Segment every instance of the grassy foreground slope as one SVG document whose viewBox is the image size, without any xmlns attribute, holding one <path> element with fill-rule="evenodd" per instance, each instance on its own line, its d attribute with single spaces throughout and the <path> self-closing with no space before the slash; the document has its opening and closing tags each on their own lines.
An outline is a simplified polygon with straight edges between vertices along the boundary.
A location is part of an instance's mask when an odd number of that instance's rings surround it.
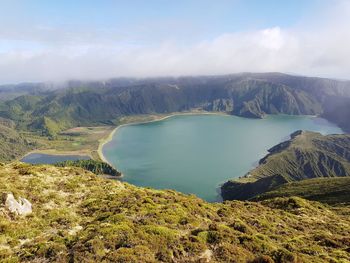
<svg viewBox="0 0 350 263">
<path fill-rule="evenodd" d="M 350 207 L 334 208 L 295 197 L 274 199 L 261 202 L 247 202 L 235 201 L 213 204 L 208 203 L 200 199 L 173 191 L 164 191 L 141 188 L 117 181 L 100 179 L 95 175 L 80 168 L 71 167 L 59 168 L 52 166 L 34 166 L 18 163 L 0 166 L 0 193 L 13 192 L 16 198 L 25 197 L 33 204 L 33 213 L 25 217 L 12 215 L 1 203 L 0 212 L 0 260 L 9 262 L 24 261 L 49 262 L 231 262 L 350 262 Z"/>
<path fill-rule="evenodd" d="M 324 136 L 318 133 L 302 131 L 297 131 L 291 135 L 291 139 L 281 143 L 269 149 L 269 154 L 259 161 L 259 166 L 251 171 L 245 176 L 237 180 L 232 180 L 227 182 L 221 187 L 222 195 L 225 200 L 229 200 L 236 199 L 240 200 L 249 199 L 255 196 L 272 190 L 281 185 L 289 182 L 305 180 L 306 179 L 322 177 L 337 177 L 350 176 L 350 135 L 330 135 Z"/>
</svg>

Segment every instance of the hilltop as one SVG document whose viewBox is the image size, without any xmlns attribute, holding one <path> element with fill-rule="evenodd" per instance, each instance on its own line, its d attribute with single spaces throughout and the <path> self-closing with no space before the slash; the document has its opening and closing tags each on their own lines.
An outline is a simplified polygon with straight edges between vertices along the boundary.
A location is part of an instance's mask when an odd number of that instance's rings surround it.
<svg viewBox="0 0 350 263">
<path fill-rule="evenodd" d="M 230 199 L 236 199 L 243 200 L 252 198 L 256 196 L 272 190 L 281 185 L 291 182 L 320 177 L 335 177 L 350 176 L 350 135 L 330 135 L 324 136 L 318 133 L 303 131 L 296 131 L 291 135 L 291 139 L 275 146 L 268 150 L 269 154 L 259 161 L 259 165 L 242 178 L 235 180 L 231 180 L 222 185 L 221 189 L 223 198 L 227 200 Z"/>
<path fill-rule="evenodd" d="M 74 167 L 34 166 L 18 163 L 14 163 L 0 166 L 0 192 L 4 194 L 12 192 L 16 198 L 26 198 L 32 205 L 32 214 L 25 216 L 20 216 L 10 213 L 1 203 L 0 212 L 0 258 L 7 261 L 66 262 L 110 261 L 117 262 L 272 262 L 349 262 L 350 211 L 348 207 L 336 208 L 294 197 L 273 199 L 260 202 L 245 202 L 237 201 L 211 204 L 195 197 L 168 190 L 164 191 L 140 188 L 114 180 L 103 180 L 90 172 Z"/>
</svg>

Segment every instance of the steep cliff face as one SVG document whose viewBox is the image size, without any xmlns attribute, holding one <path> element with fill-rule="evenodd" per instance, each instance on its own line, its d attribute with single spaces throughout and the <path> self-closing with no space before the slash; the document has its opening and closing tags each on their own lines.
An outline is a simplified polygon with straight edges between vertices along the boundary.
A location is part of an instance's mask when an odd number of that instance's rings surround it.
<svg viewBox="0 0 350 263">
<path fill-rule="evenodd" d="M 34 166 L 18 163 L 0 165 L 0 193 L 14 193 L 14 199 L 25 198 L 31 205 L 31 212 L 28 216 L 16 214 L 6 206 L 6 200 L 0 200 L 0 261 L 21 262 L 255 262 L 345 262 L 350 260 L 349 249 L 350 224 L 348 207 L 327 207 L 317 202 L 311 202 L 297 197 L 271 199 L 261 202 L 241 202 L 209 203 L 190 195 L 186 195 L 173 191 L 164 191 L 140 188 L 114 180 L 105 180 L 83 169 L 70 167 L 60 168 L 49 166 Z"/>
<path fill-rule="evenodd" d="M 251 171 L 243 178 L 226 182 L 221 188 L 223 198 L 227 200 L 238 199 L 240 200 L 249 199 L 255 196 L 271 190 L 280 185 L 289 182 L 302 180 L 311 178 L 324 177 L 350 176 L 350 135 L 332 135 L 322 136 L 321 134 L 310 132 L 297 131 L 291 135 L 291 140 L 279 144 L 269 149 L 269 154 L 259 161 L 259 166 Z"/>
<path fill-rule="evenodd" d="M 240 115 L 241 112 L 249 109 L 250 111 L 261 115 L 266 114 L 278 114 L 278 113 L 299 115 L 300 114 L 313 115 L 322 113 L 322 107 L 319 101 L 318 101 L 310 94 L 298 88 L 286 86 L 287 85 L 273 83 L 265 80 L 249 80 L 244 80 L 234 84 L 229 84 L 229 89 L 232 97 L 237 101 L 234 113 Z"/>
<path fill-rule="evenodd" d="M 208 105 L 204 106 L 204 109 L 208 111 L 225 112 L 230 113 L 233 111 L 234 107 L 234 103 L 233 99 L 219 98 L 220 99 L 215 99 L 211 102 L 208 102 Z"/>
</svg>

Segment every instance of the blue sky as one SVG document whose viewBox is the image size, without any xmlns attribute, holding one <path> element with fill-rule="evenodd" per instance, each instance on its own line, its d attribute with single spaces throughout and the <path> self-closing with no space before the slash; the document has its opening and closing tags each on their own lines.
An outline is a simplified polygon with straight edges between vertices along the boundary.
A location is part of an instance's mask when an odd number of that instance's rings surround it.
<svg viewBox="0 0 350 263">
<path fill-rule="evenodd" d="M 282 27 L 291 27 L 325 5 L 322 0 L 266 1 L 220 0 L 216 1 L 210 0 L 185 0 L 169 1 L 163 0 L 123 1 L 101 0 L 97 1 L 87 0 L 77 0 L 73 1 L 65 0 L 58 1 L 28 0 L 21 1 L 11 0 L 2 5 L 1 17 L 4 21 L 3 25 L 12 26 L 47 27 L 60 28 L 73 31 L 87 30 L 100 31 L 111 31 L 134 40 L 158 41 L 167 38 L 186 41 L 211 38 L 223 33 L 251 30 L 277 26 Z"/>
<path fill-rule="evenodd" d="M 214 20 L 219 22 L 215 24 L 217 33 L 223 30 L 243 30 L 250 26 L 266 27 L 278 25 L 283 26 L 291 25 L 311 10 L 316 8 L 320 1 L 257 1 L 210 1 L 206 0 L 194 1 L 143 1 L 78 1 L 65 1 L 25 1 L 22 8 L 26 10 L 28 18 L 39 23 L 48 23 L 52 25 L 69 25 L 107 27 L 135 25 L 141 23 L 147 23 L 151 20 L 158 21 L 179 21 L 183 20 L 194 23 L 203 23 L 210 26 Z"/>
<path fill-rule="evenodd" d="M 71 78 L 106 78 L 124 75 L 135 76 L 209 74 L 222 74 L 240 71 L 279 71 L 326 76 L 343 77 L 350 77 L 344 67 L 344 61 L 348 53 L 345 46 L 349 33 L 343 32 L 344 25 L 349 22 L 349 1 L 335 0 L 295 0 L 291 1 L 225 0 L 183 0 L 171 1 L 161 0 L 135 1 L 90 0 L 60 1 L 28 0 L 2 0 L 0 14 L 0 74 L 0 82 L 63 80 Z M 346 35 L 341 39 L 345 50 L 339 50 L 333 54 L 325 53 L 336 47 L 341 33 Z M 333 42 L 329 44 L 329 34 L 335 34 Z M 318 44 L 324 41 L 328 43 Z"/>
</svg>

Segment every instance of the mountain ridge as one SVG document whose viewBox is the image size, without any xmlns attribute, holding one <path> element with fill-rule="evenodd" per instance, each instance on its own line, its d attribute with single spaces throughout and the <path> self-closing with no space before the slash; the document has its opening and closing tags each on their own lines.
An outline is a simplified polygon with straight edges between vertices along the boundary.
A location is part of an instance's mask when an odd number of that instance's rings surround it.
<svg viewBox="0 0 350 263">
<path fill-rule="evenodd" d="M 291 134 L 291 139 L 283 142 L 269 149 L 269 153 L 259 161 L 259 165 L 240 179 L 228 181 L 221 186 L 222 195 L 224 199 L 233 199 L 246 200 L 272 190 L 281 185 L 291 182 L 320 177 L 350 176 L 350 135 L 328 135 L 324 136 L 318 133 L 303 131 L 297 131 Z"/>
<path fill-rule="evenodd" d="M 67 88 L 48 91 L 33 95 L 28 94 L 0 103 L 0 116 L 14 120 L 20 129 L 36 131 L 45 130 L 47 135 L 52 136 L 65 129 L 80 126 L 108 124 L 113 125 L 115 119 L 121 116 L 140 114 L 164 114 L 174 112 L 188 111 L 192 109 L 201 109 L 209 111 L 218 111 L 245 117 L 256 118 L 261 118 L 266 114 L 290 114 L 319 115 L 339 125 L 345 131 L 350 131 L 350 125 L 347 121 L 350 103 L 350 81 L 341 81 L 319 78 L 299 77 L 278 73 L 247 73 L 221 76 L 190 77 L 149 79 L 120 82 L 101 83 L 95 82 L 86 84 L 78 82 Z M 342 108 L 337 105 L 340 98 L 344 101 Z"/>
</svg>

